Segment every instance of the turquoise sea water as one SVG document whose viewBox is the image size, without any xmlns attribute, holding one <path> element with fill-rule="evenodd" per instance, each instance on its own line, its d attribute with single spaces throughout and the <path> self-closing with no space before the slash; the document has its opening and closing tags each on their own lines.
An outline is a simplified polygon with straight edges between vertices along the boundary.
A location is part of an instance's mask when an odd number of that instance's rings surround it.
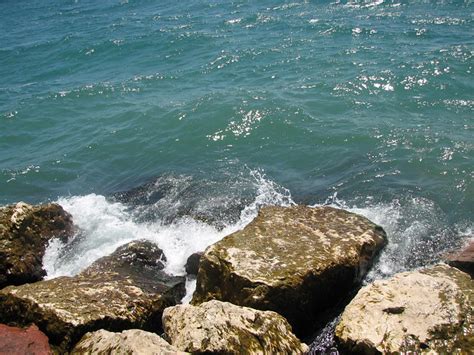
<svg viewBox="0 0 474 355">
<path fill-rule="evenodd" d="M 98 257 L 130 239 L 145 236 L 169 244 L 169 251 L 179 256 L 172 269 L 178 273 L 188 253 L 222 237 L 223 233 L 182 217 L 198 212 L 211 215 L 232 230 L 244 225 L 260 205 L 271 203 L 331 204 L 350 208 L 382 224 L 389 234 L 390 243 L 375 271 L 381 276 L 436 260 L 442 253 L 465 240 L 472 233 L 474 205 L 474 76 L 474 4 L 470 1 L 195 1 L 109 1 L 1 1 L 0 11 L 0 205 L 23 200 L 34 203 L 58 199 L 69 210 L 86 233 L 71 257 L 60 245 L 49 255 L 50 274 L 73 274 Z M 129 194 L 116 194 L 143 185 Z"/>
</svg>

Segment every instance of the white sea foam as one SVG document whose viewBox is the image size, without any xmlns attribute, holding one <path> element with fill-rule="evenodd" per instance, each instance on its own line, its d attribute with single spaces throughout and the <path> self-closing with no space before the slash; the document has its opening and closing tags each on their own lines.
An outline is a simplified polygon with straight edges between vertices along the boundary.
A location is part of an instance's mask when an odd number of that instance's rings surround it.
<svg viewBox="0 0 474 355">
<path fill-rule="evenodd" d="M 472 225 L 460 225 L 453 228 L 448 226 L 444 213 L 429 199 L 417 197 L 406 197 L 401 200 L 395 199 L 387 203 L 373 202 L 374 198 L 369 196 L 360 206 L 348 204 L 335 193 L 327 199 L 323 205 L 328 205 L 338 208 L 342 208 L 361 215 L 384 228 L 387 234 L 388 244 L 382 252 L 379 259 L 366 277 L 366 283 L 376 279 L 389 277 L 396 273 L 431 264 L 439 261 L 443 254 L 458 247 L 463 241 L 468 239 L 470 234 Z"/>
<path fill-rule="evenodd" d="M 255 184 L 255 199 L 242 210 L 240 218 L 236 223 L 228 225 L 221 229 L 215 227 L 188 217 L 182 217 L 169 224 L 164 224 L 161 220 L 150 222 L 138 222 L 125 204 L 110 201 L 103 196 L 94 194 L 62 198 L 57 201 L 67 211 L 72 214 L 75 223 L 80 231 L 76 237 L 66 245 L 58 241 L 53 241 L 47 249 L 43 261 L 48 278 L 75 275 L 101 257 L 111 254 L 116 248 L 133 240 L 146 239 L 156 243 L 164 252 L 167 259 L 165 271 L 174 275 L 185 275 L 184 266 L 188 257 L 193 253 L 204 250 L 208 246 L 220 240 L 225 236 L 242 228 L 250 222 L 256 215 L 260 207 L 264 205 L 289 205 L 294 203 L 288 190 L 282 188 L 267 178 L 261 172 L 252 171 L 251 176 Z M 188 279 L 187 286 L 187 295 L 183 301 L 189 301 L 196 283 Z"/>
<path fill-rule="evenodd" d="M 66 275 L 75 275 L 99 258 L 110 254 L 118 247 L 133 240 L 146 239 L 156 243 L 164 252 L 167 258 L 165 271 L 174 275 L 185 275 L 184 265 L 187 259 L 194 252 L 201 251 L 224 237 L 244 227 L 254 219 L 260 207 L 266 205 L 277 205 L 288 206 L 294 204 L 289 191 L 268 179 L 260 171 L 251 171 L 250 176 L 254 186 L 254 199 L 244 207 L 237 222 L 228 223 L 221 229 L 185 216 L 166 222 L 160 219 L 143 221 L 123 203 L 113 202 L 100 195 L 94 194 L 64 198 L 57 201 L 72 215 L 81 232 L 66 245 L 54 240 L 49 246 L 43 259 L 48 278 Z M 367 281 L 388 276 L 439 260 L 440 254 L 460 245 L 465 235 L 472 235 L 472 224 L 449 227 L 444 214 L 433 202 L 427 199 L 406 197 L 402 200 L 396 200 L 386 203 L 376 202 L 370 197 L 358 205 L 350 205 L 338 197 L 336 192 L 322 204 L 345 209 L 364 216 L 383 227 L 388 237 L 388 244 L 368 276 Z M 185 197 L 174 188 L 168 191 L 168 195 L 160 199 L 153 207 L 161 209 L 173 209 L 174 200 Z M 183 302 L 188 302 L 195 287 L 195 282 L 189 278 L 186 284 L 187 294 Z M 190 187 L 191 182 L 184 178 L 168 179 L 175 188 L 177 183 Z M 212 199 L 203 204 L 216 202 Z"/>
</svg>

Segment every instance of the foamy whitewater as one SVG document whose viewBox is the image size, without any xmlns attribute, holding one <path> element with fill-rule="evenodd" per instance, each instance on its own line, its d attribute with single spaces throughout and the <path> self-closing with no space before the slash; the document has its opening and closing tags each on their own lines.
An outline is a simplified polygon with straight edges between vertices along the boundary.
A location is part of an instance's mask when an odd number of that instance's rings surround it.
<svg viewBox="0 0 474 355">
<path fill-rule="evenodd" d="M 126 204 L 95 194 L 62 198 L 56 201 L 71 213 L 79 231 L 74 239 L 65 244 L 56 239 L 51 242 L 44 257 L 44 265 L 48 278 L 75 275 L 101 257 L 111 254 L 118 247 L 134 240 L 147 239 L 157 244 L 164 252 L 167 259 L 165 271 L 174 275 L 185 275 L 184 265 L 191 254 L 205 249 L 225 236 L 245 227 L 257 214 L 259 208 L 265 205 L 274 205 L 287 206 L 294 204 L 290 191 L 267 179 L 263 173 L 258 171 L 250 171 L 250 177 L 254 194 L 253 200 L 241 210 L 236 221 L 219 228 L 197 220 L 189 216 L 181 216 L 168 223 L 161 218 L 151 221 L 141 221 Z M 347 205 L 334 194 L 323 203 L 314 206 L 327 205 L 348 210 L 363 215 L 384 228 L 388 235 L 389 242 L 375 266 L 366 278 L 366 282 L 378 278 L 391 276 L 395 273 L 436 262 L 442 253 L 455 247 L 458 239 L 453 236 L 469 235 L 472 231 L 472 227 L 464 226 L 464 230 L 447 230 L 432 203 L 422 199 L 413 199 L 404 203 L 404 207 L 396 200 L 389 204 L 378 204 L 361 208 Z M 140 214 L 144 213 L 143 208 L 153 211 L 159 204 L 159 209 L 176 210 L 176 206 L 186 204 L 179 186 L 190 181 L 189 177 L 179 177 L 167 176 L 145 186 L 145 195 L 149 196 L 163 184 L 170 183 L 173 187 L 154 204 L 139 208 Z M 186 285 L 187 293 L 182 302 L 189 302 L 195 289 L 195 279 L 188 279 Z M 215 196 L 204 208 L 215 208 Z M 229 202 L 220 200 L 224 205 Z"/>
<path fill-rule="evenodd" d="M 172 223 L 166 224 L 161 219 L 151 222 L 137 222 L 127 206 L 122 203 L 109 201 L 106 197 L 94 194 L 58 199 L 58 203 L 73 216 L 74 223 L 80 229 L 74 239 L 65 244 L 56 239 L 51 242 L 46 251 L 43 262 L 48 278 L 54 278 L 60 276 L 71 276 L 75 275 L 101 257 L 111 254 L 118 247 L 134 240 L 147 239 L 157 244 L 164 252 L 167 259 L 165 271 L 173 275 L 185 275 L 184 267 L 188 257 L 195 252 L 204 251 L 206 247 L 220 240 L 225 236 L 246 226 L 257 214 L 260 207 L 266 205 L 276 205 L 287 206 L 294 204 L 289 191 L 268 180 L 259 171 L 251 171 L 250 175 L 253 180 L 255 195 L 253 201 L 242 209 L 237 221 L 222 228 L 214 227 L 206 223 L 198 221 L 188 216 L 181 217 Z M 172 189 L 171 196 L 177 200 L 171 200 L 164 197 L 148 208 L 152 209 L 165 200 L 169 205 L 160 206 L 161 208 L 172 209 L 178 204 L 184 203 L 176 194 L 176 190 Z M 187 292 L 184 301 L 189 301 L 195 288 L 195 281 L 188 279 Z M 185 177 L 178 178 L 168 177 L 166 181 L 178 185 L 189 180 Z M 211 199 L 211 204 L 216 203 L 215 199 Z M 213 204 L 207 208 L 216 208 Z"/>
</svg>

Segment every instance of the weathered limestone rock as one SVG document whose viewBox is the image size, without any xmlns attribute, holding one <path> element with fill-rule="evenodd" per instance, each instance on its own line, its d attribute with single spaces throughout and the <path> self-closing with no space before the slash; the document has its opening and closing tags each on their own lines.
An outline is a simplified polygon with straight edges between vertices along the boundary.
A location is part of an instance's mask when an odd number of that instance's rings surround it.
<svg viewBox="0 0 474 355">
<path fill-rule="evenodd" d="M 467 274 L 446 265 L 442 264 L 418 271 L 400 273 L 387 280 L 381 280 L 362 288 L 343 313 L 335 333 L 341 348 L 350 353 L 358 353 L 367 354 L 408 352 L 412 353 L 427 352 L 447 354 L 470 354 L 474 346 L 474 321 L 473 317 L 474 297 L 474 282 Z"/>
<path fill-rule="evenodd" d="M 461 270 L 471 275 L 471 277 L 474 277 L 474 239 L 471 239 L 469 243 L 460 251 L 447 256 L 446 260 L 448 264 Z"/>
<path fill-rule="evenodd" d="M 172 344 L 178 348 L 193 353 L 220 354 L 240 354 L 244 353 L 253 354 L 301 354 L 307 351 L 307 346 L 301 343 L 292 332 L 291 327 L 283 317 L 273 311 L 260 311 L 250 308 L 237 306 L 227 302 L 222 302 L 214 300 L 200 304 L 199 306 L 181 305 L 165 309 L 163 316 L 163 327 Z"/>
<path fill-rule="evenodd" d="M 25 329 L 15 327 L 11 327 L 1 324 L 0 325 L 0 354 L 38 354 L 45 355 L 52 354 L 48 341 L 48 337 L 34 325 L 32 325 Z"/>
<path fill-rule="evenodd" d="M 42 265 L 42 261 L 48 241 L 54 237 L 60 238 L 64 241 L 74 234 L 73 228 L 72 217 L 57 204 L 50 204 L 34 206 L 20 202 L 15 206 L 0 207 L 0 288 L 10 285 L 16 285 L 41 280 L 45 274 Z"/>
<path fill-rule="evenodd" d="M 110 332 L 104 329 L 93 332 L 86 333 L 80 341 L 73 349 L 71 354 L 118 354 L 141 355 L 168 355 L 187 354 L 172 346 L 157 334 L 137 329 L 126 330 L 120 333 Z"/>
<path fill-rule="evenodd" d="M 33 321 L 49 336 L 51 344 L 58 346 L 61 351 L 66 351 L 87 332 L 103 328 L 114 331 L 130 328 L 141 328 L 160 331 L 161 325 L 161 317 L 163 309 L 176 304 L 185 294 L 184 278 L 167 276 L 162 270 L 162 251 L 147 242 L 131 242 L 128 246 L 119 248 L 112 256 L 101 259 L 75 277 L 63 277 L 15 287 L 11 286 L 0 291 L 0 321 L 20 325 L 28 324 Z M 140 254 L 141 259 L 120 259 L 113 261 L 113 257 L 119 258 L 125 255 L 130 255 L 143 248 L 149 248 L 150 254 Z M 131 263 L 130 274 L 124 272 L 127 263 Z"/>
<path fill-rule="evenodd" d="M 200 259 L 204 253 L 202 252 L 196 252 L 189 256 L 185 265 L 185 269 L 187 274 L 190 275 L 197 275 L 198 272 Z"/>
<path fill-rule="evenodd" d="M 232 234 L 208 248 L 201 259 L 197 281 L 197 288 L 192 301 L 194 305 L 213 299 L 227 301 L 235 304 L 263 310 L 273 310 L 284 316 L 290 323 L 297 334 L 307 333 L 318 313 L 333 305 L 347 295 L 366 273 L 377 253 L 386 244 L 386 237 L 383 229 L 361 216 L 342 210 L 329 207 L 321 207 L 313 208 L 305 206 L 281 207 L 263 207 L 255 220 L 242 230 Z"/>
</svg>

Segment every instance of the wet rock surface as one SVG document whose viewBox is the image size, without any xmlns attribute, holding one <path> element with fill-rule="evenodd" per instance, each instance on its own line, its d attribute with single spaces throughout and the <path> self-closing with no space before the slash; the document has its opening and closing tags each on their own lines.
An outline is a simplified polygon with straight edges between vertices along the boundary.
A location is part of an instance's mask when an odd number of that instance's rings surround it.
<svg viewBox="0 0 474 355">
<path fill-rule="evenodd" d="M 161 249 L 156 248 L 148 254 L 136 253 L 143 248 L 149 248 L 148 242 L 133 242 L 126 246 L 120 248 L 111 256 L 100 259 L 76 277 L 63 277 L 20 286 L 10 286 L 0 291 L 0 321 L 20 325 L 28 324 L 33 321 L 49 336 L 51 344 L 58 346 L 61 351 L 66 351 L 87 332 L 102 329 L 117 331 L 129 328 L 140 328 L 161 331 L 161 317 L 163 309 L 178 303 L 185 293 L 184 278 L 163 275 L 162 265 L 159 261 L 162 257 Z M 128 263 L 130 263 L 131 272 L 125 272 Z"/>
<path fill-rule="evenodd" d="M 471 278 L 474 277 L 474 239 L 471 239 L 467 245 L 463 249 L 458 252 L 453 253 L 447 256 L 446 260 L 448 264 L 470 274 Z"/>
<path fill-rule="evenodd" d="M 185 265 L 185 270 L 188 275 L 197 275 L 199 268 L 199 263 L 201 258 L 204 253 L 202 252 L 197 252 L 189 256 Z"/>
<path fill-rule="evenodd" d="M 30 354 L 45 355 L 52 354 L 48 341 L 48 337 L 44 333 L 39 330 L 37 326 L 32 325 L 25 329 L 7 326 L 0 323 L 0 354 Z"/>
<path fill-rule="evenodd" d="M 161 292 L 176 284 L 176 282 L 182 282 L 184 278 L 172 276 L 163 271 L 164 265 L 166 258 L 162 250 L 155 244 L 146 240 L 133 241 L 116 249 L 111 255 L 100 258 L 80 274 L 82 277 L 97 278 L 102 278 L 106 277 L 111 280 L 124 279 L 129 280 L 143 290 L 152 293 Z"/>
<path fill-rule="evenodd" d="M 60 206 L 56 204 L 48 204 L 35 206 L 20 202 L 15 205 L 0 208 L 0 288 L 10 285 L 18 285 L 30 282 L 34 282 L 42 279 L 46 273 L 43 268 L 42 261 L 48 242 L 51 238 L 59 238 L 64 242 L 74 234 L 74 229 L 71 215 Z"/>
<path fill-rule="evenodd" d="M 111 198 L 129 206 L 140 216 L 141 221 L 159 221 L 169 224 L 184 218 L 190 218 L 213 226 L 219 230 L 230 224 L 234 224 L 239 220 L 241 212 L 248 204 L 252 200 L 242 196 L 242 191 L 249 188 L 244 182 L 236 185 L 236 181 L 226 181 L 197 180 L 190 176 L 182 175 L 167 174 L 156 177 L 150 181 L 126 191 L 115 193 Z M 178 199 L 181 203 L 175 203 Z"/>
<path fill-rule="evenodd" d="M 187 354 L 178 350 L 156 334 L 137 329 L 126 330 L 119 333 L 111 332 L 102 329 L 94 332 L 86 333 L 80 341 L 73 349 L 71 354 L 119 354 L 142 355 L 173 354 Z"/>
<path fill-rule="evenodd" d="M 194 353 L 221 354 L 240 354 L 244 351 L 246 353 L 273 354 L 279 353 L 296 354 L 302 354 L 307 351 L 307 346 L 301 343 L 292 332 L 291 327 L 285 319 L 277 313 L 269 311 L 260 311 L 245 307 L 237 306 L 227 302 L 214 301 L 201 303 L 199 306 L 181 305 L 165 309 L 163 316 L 163 327 L 172 344 L 182 350 Z"/>
<path fill-rule="evenodd" d="M 330 307 L 348 294 L 359 282 L 366 273 L 378 251 L 386 244 L 386 236 L 382 229 L 363 217 L 346 211 L 329 207 L 312 208 L 305 206 L 281 207 L 272 206 L 262 208 L 255 220 L 242 230 L 232 234 L 208 248 L 201 259 L 197 282 L 197 288 L 192 301 L 195 305 L 213 299 L 227 301 L 235 304 L 263 310 L 273 310 L 284 316 L 290 323 L 297 334 L 301 335 L 310 331 L 309 325 L 313 324 L 318 313 Z"/>
<path fill-rule="evenodd" d="M 444 264 L 440 264 L 426 269 L 398 274 L 387 280 L 381 280 L 362 288 L 343 313 L 335 333 L 339 348 L 349 353 L 367 354 L 409 352 L 416 353 L 427 352 L 448 354 L 453 353 L 467 354 L 474 349 L 474 325 L 473 321 L 474 293 L 474 281 L 465 273 Z"/>
</svg>

